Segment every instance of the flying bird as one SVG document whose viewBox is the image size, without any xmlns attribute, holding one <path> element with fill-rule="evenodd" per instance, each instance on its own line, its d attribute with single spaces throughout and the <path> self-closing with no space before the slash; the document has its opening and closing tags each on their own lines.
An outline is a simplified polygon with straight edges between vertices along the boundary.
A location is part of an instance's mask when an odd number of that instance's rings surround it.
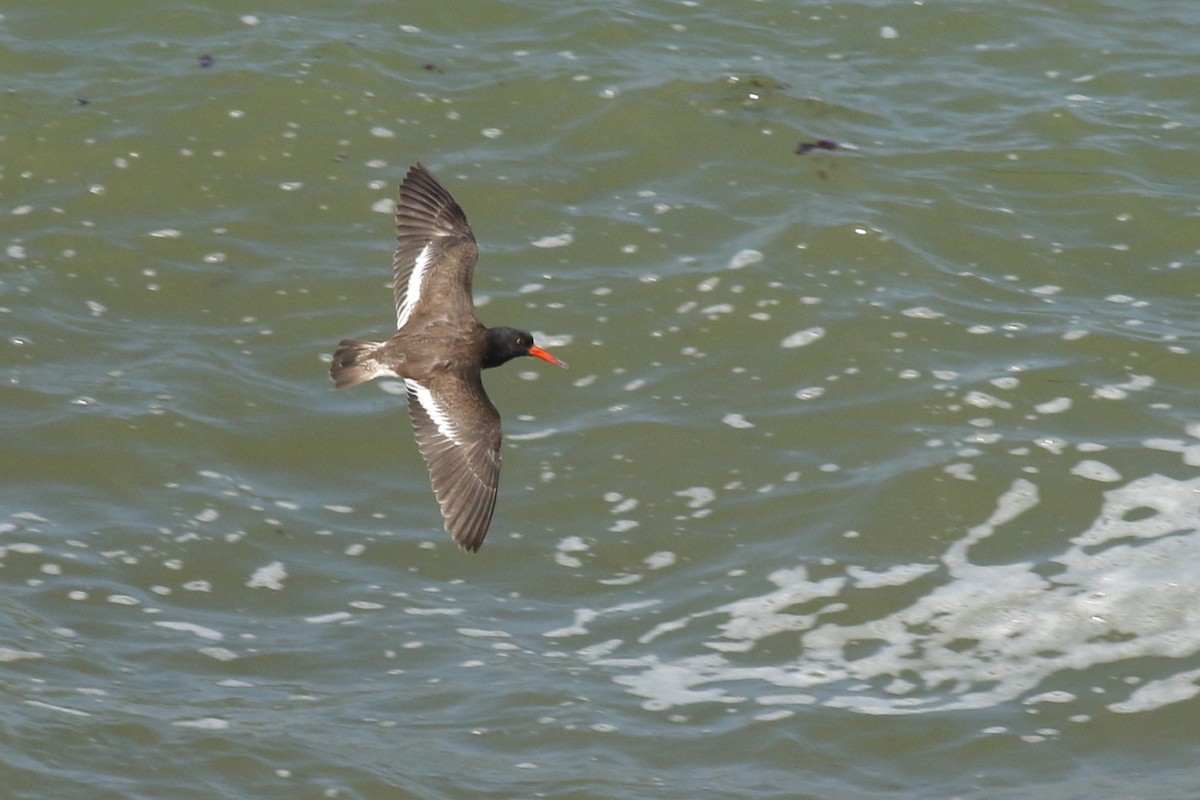
<svg viewBox="0 0 1200 800">
<path fill-rule="evenodd" d="M 348 388 L 382 376 L 403 378 L 418 448 L 426 461 L 447 532 L 462 549 L 476 553 L 486 536 L 496 502 L 501 456 L 501 417 L 482 386 L 481 370 L 499 366 L 518 356 L 531 356 L 565 368 L 566 364 L 534 343 L 531 333 L 511 327 L 486 328 L 477 318 L 472 293 L 472 278 L 478 255 L 478 246 L 461 206 L 420 162 L 410 168 L 401 185 L 396 211 L 397 244 L 393 264 L 397 332 L 385 343 L 344 339 L 334 354 L 330 374 L 338 389 Z"/>
</svg>

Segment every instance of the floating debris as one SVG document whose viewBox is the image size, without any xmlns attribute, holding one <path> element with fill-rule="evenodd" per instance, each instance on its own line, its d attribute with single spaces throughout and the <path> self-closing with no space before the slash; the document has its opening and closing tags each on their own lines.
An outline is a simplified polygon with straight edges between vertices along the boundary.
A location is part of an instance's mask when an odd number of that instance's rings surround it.
<svg viewBox="0 0 1200 800">
<path fill-rule="evenodd" d="M 804 155 L 815 149 L 827 150 L 831 151 L 839 148 L 839 144 L 836 141 L 828 139 L 816 139 L 818 140 L 807 142 L 800 142 L 797 146 L 794 152 L 797 154 Z"/>
</svg>

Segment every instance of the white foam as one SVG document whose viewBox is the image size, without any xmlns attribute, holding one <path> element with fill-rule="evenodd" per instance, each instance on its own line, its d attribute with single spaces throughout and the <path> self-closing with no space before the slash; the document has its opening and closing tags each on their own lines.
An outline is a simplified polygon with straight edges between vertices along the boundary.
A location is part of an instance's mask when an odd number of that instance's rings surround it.
<svg viewBox="0 0 1200 800">
<path fill-rule="evenodd" d="M 1153 680 L 1135 690 L 1126 700 L 1110 704 L 1107 708 L 1118 713 L 1131 713 L 1152 711 L 1165 706 L 1190 700 L 1200 694 L 1200 668 L 1172 675 L 1164 679 Z"/>
<path fill-rule="evenodd" d="M 468 628 L 457 628 L 456 633 L 469 638 L 511 638 L 511 634 L 505 631 L 499 630 L 495 630 Z"/>
<path fill-rule="evenodd" d="M 819 326 L 815 326 L 804 330 L 798 331 L 784 338 L 781 342 L 781 347 L 788 349 L 801 347 L 809 345 L 823 338 L 826 332 L 824 328 Z"/>
<path fill-rule="evenodd" d="M 1200 467 L 1200 444 L 1188 444 L 1182 439 L 1151 438 L 1144 441 L 1143 445 L 1150 449 L 1180 453 L 1183 457 L 1183 461 L 1186 465 Z M 1194 423 L 1187 427 L 1187 434 L 1194 438 L 1200 438 L 1200 423 Z"/>
<path fill-rule="evenodd" d="M 574 623 L 568 626 L 544 632 L 542 635 L 549 638 L 561 638 L 569 636 L 585 635 L 588 631 L 587 624 L 599 616 L 598 612 L 592 609 L 583 608 L 574 610 Z"/>
<path fill-rule="evenodd" d="M 179 727 L 194 728 L 204 730 L 225 730 L 230 727 L 230 723 L 226 720 L 212 717 L 189 720 L 181 720 L 173 722 L 172 725 Z"/>
<path fill-rule="evenodd" d="M 943 468 L 944 472 L 954 478 L 965 481 L 973 481 L 978 480 L 974 474 L 975 465 L 967 462 L 956 462 L 958 463 L 949 464 Z"/>
<path fill-rule="evenodd" d="M 1077 463 L 1071 470 L 1071 474 L 1095 481 L 1112 483 L 1121 480 L 1121 474 L 1111 466 L 1095 460 L 1086 459 Z"/>
<path fill-rule="evenodd" d="M 26 705 L 54 711 L 77 717 L 92 717 L 90 713 L 80 710 L 35 700 L 23 700 Z"/>
<path fill-rule="evenodd" d="M 727 265 L 729 269 L 740 269 L 761 262 L 764 258 L 763 253 L 757 250 L 751 249 L 744 249 L 739 251 L 732 257 Z"/>
<path fill-rule="evenodd" d="M 617 514 L 625 514 L 637 508 L 640 502 L 635 498 L 623 498 L 618 494 L 614 499 L 610 501 L 616 503 L 612 509 L 610 509 L 610 513 Z"/>
<path fill-rule="evenodd" d="M 1034 407 L 1037 412 L 1043 414 L 1053 414 L 1065 412 L 1071 408 L 1072 404 L 1072 399 L 1065 397 L 1059 397 L 1052 400 L 1039 404 Z"/>
<path fill-rule="evenodd" d="M 642 649 L 627 657 L 619 647 L 597 661 L 619 672 L 615 681 L 643 700 L 645 708 L 663 710 L 696 703 L 737 703 L 746 698 L 769 705 L 820 703 L 861 713 L 892 715 L 994 707 L 1008 702 L 1065 703 L 1073 698 L 1042 690 L 1060 675 L 1094 669 L 1121 674 L 1124 663 L 1149 658 L 1189 665 L 1200 650 L 1200 533 L 1200 477 L 1186 481 L 1153 474 L 1107 490 L 1093 520 L 1046 558 L 998 560 L 993 546 L 979 559 L 972 558 L 976 546 L 993 539 L 999 543 L 1029 524 L 1019 520 L 1043 503 L 1038 485 L 1026 479 L 1014 481 L 997 499 L 989 518 L 964 530 L 934 560 L 901 565 L 879 572 L 851 566 L 844 575 L 812 576 L 804 566 L 776 570 L 767 577 L 773 589 L 712 608 L 657 622 L 636 640 L 640 646 L 661 638 L 672 639 L 649 655 Z M 1189 669 L 1140 685 L 1110 686 L 1111 710 L 1131 714 L 1194 700 L 1200 670 Z M 907 586 L 929 582 L 917 598 L 899 606 L 864 605 L 850 622 L 840 614 L 854 602 L 846 591 Z M 759 645 L 780 633 L 798 642 L 792 655 L 781 657 L 770 647 L 753 659 Z M 863 620 L 862 611 L 882 609 Z"/>
<path fill-rule="evenodd" d="M 972 406 L 979 408 L 992 408 L 1011 409 L 1012 405 L 1009 403 L 986 393 L 974 390 L 967 393 L 964 398 L 964 402 Z"/>
<path fill-rule="evenodd" d="M 233 651 L 224 647 L 201 647 L 198 652 L 215 660 L 223 662 L 227 662 L 236 660 L 240 657 Z"/>
<path fill-rule="evenodd" d="M 650 570 L 657 570 L 672 566 L 677 562 L 677 558 L 676 554 L 670 551 L 659 551 L 646 557 L 643 561 Z"/>
<path fill-rule="evenodd" d="M 566 246 L 570 244 L 574 241 L 573 235 L 569 233 L 564 233 L 556 236 L 546 236 L 532 242 L 532 246 L 540 248 L 554 248 Z"/>
<path fill-rule="evenodd" d="M 643 575 L 631 573 L 619 573 L 609 578 L 599 579 L 597 582 L 602 585 L 609 586 L 625 586 L 640 582 L 644 579 Z"/>
<path fill-rule="evenodd" d="M 256 569 L 245 585 L 250 588 L 265 588 L 279 591 L 283 589 L 283 581 L 289 576 L 282 562 L 276 561 Z"/>
<path fill-rule="evenodd" d="M 875 572 L 859 567 L 852 566 L 847 568 L 847 574 L 852 578 L 857 587 L 867 589 L 889 586 L 898 586 L 910 583 L 920 577 L 938 569 L 937 564 L 909 564 L 899 565 L 880 572 Z"/>
<path fill-rule="evenodd" d="M 458 616 L 464 613 L 465 609 L 461 608 L 431 608 L 409 607 L 404 609 L 404 613 L 415 616 Z"/>
<path fill-rule="evenodd" d="M 590 550 L 590 546 L 579 536 L 567 536 L 560 540 L 556 548 L 562 552 L 584 552 Z"/>
<path fill-rule="evenodd" d="M 708 487 L 696 486 L 673 493 L 677 496 L 688 498 L 687 507 L 694 509 L 701 508 L 713 502 L 716 496 L 715 491 Z"/>
<path fill-rule="evenodd" d="M 583 563 L 580 559 L 569 555 L 561 551 L 556 551 L 554 555 L 554 560 L 557 565 L 568 568 L 577 568 L 582 567 Z"/>
<path fill-rule="evenodd" d="M 153 624 L 172 630 L 191 633 L 205 639 L 216 641 L 222 640 L 224 637 L 222 633 L 213 629 L 193 623 L 169 621 L 157 621 Z"/>
<path fill-rule="evenodd" d="M 548 438 L 555 435 L 559 432 L 557 428 L 551 427 L 519 434 L 510 434 L 506 436 L 509 441 L 533 441 Z"/>
<path fill-rule="evenodd" d="M 1155 379 L 1149 376 L 1141 375 L 1132 375 L 1129 380 L 1123 383 L 1111 384 L 1096 388 L 1093 393 L 1093 397 L 1099 399 L 1125 399 L 1130 392 L 1146 390 L 1155 385 Z"/>
</svg>

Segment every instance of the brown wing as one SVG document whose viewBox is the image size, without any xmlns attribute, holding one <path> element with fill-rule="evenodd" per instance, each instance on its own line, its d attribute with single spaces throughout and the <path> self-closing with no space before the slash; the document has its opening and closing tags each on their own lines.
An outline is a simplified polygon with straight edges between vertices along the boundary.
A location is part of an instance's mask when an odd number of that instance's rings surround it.
<svg viewBox="0 0 1200 800">
<path fill-rule="evenodd" d="M 409 407 L 419 448 L 429 468 L 433 487 L 445 521 L 445 528 L 463 549 L 474 552 L 480 548 L 488 529 L 496 501 L 500 463 L 501 426 L 499 414 L 483 390 L 479 370 L 467 374 L 452 372 L 439 374 L 426 383 L 407 378 Z"/>
<path fill-rule="evenodd" d="M 402 329 L 412 320 L 418 325 L 431 316 L 436 319 L 476 319 L 471 291 L 473 272 L 478 255 L 477 245 L 464 213 L 450 194 L 423 165 L 418 163 L 409 170 L 401 186 L 396 213 L 397 243 L 393 266 L 397 329 Z M 428 302 L 435 297 L 436 305 Z"/>
</svg>

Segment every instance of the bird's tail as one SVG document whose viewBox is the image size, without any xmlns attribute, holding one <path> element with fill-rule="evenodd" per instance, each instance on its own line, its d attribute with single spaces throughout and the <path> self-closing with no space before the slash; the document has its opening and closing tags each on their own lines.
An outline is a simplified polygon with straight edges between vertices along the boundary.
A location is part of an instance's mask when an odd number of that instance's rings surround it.
<svg viewBox="0 0 1200 800">
<path fill-rule="evenodd" d="M 378 360 L 377 351 L 384 343 L 346 339 L 340 342 L 339 347 L 334 354 L 330 370 L 330 375 L 338 389 L 349 388 L 368 381 L 381 375 L 396 374 Z"/>
</svg>

